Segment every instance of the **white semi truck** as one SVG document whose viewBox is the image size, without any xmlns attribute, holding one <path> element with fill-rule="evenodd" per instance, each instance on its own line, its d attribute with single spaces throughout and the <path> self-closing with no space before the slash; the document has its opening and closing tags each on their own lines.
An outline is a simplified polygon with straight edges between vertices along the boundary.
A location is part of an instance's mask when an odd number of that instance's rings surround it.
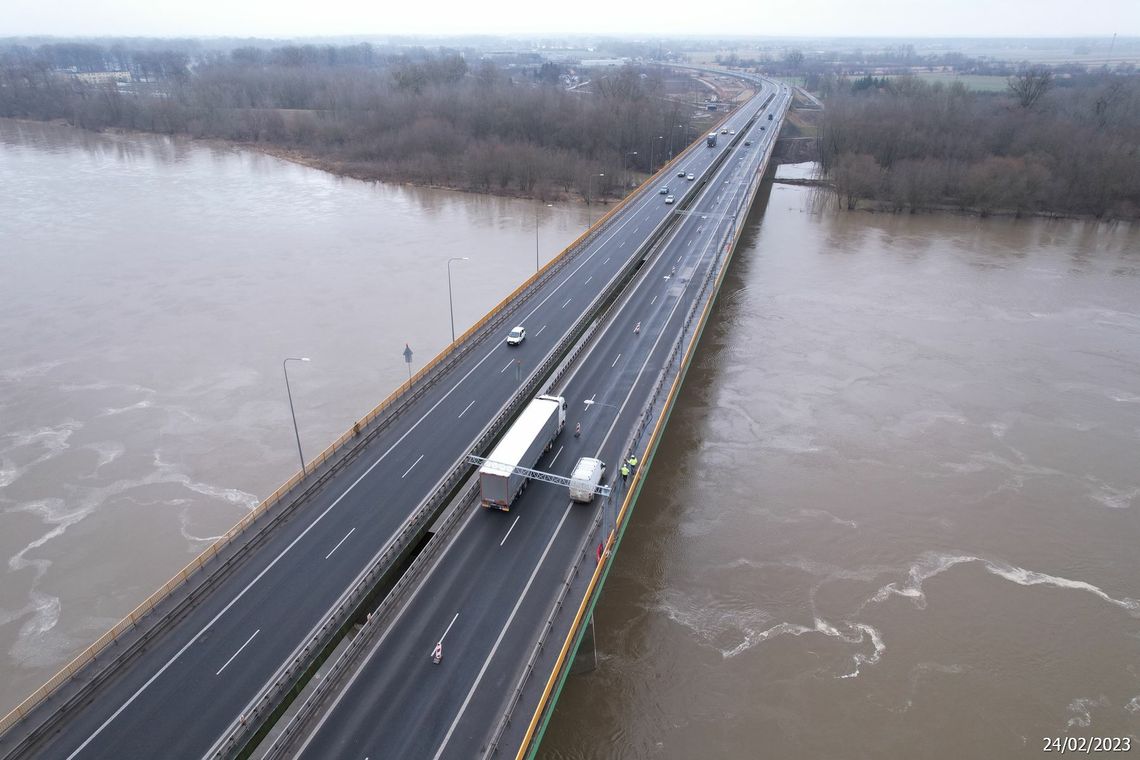
<svg viewBox="0 0 1140 760">
<path fill-rule="evenodd" d="M 527 478 L 517 468 L 533 468 L 543 452 L 549 450 L 564 426 L 566 414 L 566 402 L 563 397 L 542 395 L 532 400 L 523 411 L 487 457 L 479 472 L 481 502 L 484 507 L 508 511 L 515 498 L 525 485 Z"/>
</svg>

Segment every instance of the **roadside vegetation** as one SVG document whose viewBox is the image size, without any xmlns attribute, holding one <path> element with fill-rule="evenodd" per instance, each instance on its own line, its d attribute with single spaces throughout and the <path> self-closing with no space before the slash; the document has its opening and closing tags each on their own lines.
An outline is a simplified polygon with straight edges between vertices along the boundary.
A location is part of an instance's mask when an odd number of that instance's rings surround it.
<svg viewBox="0 0 1140 760">
<path fill-rule="evenodd" d="M 238 141 L 350 176 L 538 197 L 619 195 L 638 172 L 649 172 L 694 138 L 690 107 L 667 98 L 660 74 L 627 66 L 592 77 L 589 94 L 568 89 L 561 67 L 551 64 L 506 68 L 459 51 L 348 46 L 241 47 L 225 51 L 134 49 L 123 45 L 49 44 L 32 47 L 11 45 L 0 51 L 0 117 L 64 121 L 93 131 L 114 128 Z"/>
</svg>

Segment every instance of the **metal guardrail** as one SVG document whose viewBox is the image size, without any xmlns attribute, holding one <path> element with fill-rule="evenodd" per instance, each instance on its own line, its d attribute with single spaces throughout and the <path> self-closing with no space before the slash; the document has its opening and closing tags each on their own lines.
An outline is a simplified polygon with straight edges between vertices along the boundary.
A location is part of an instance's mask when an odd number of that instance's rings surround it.
<svg viewBox="0 0 1140 760">
<path fill-rule="evenodd" d="M 588 344 L 603 315 L 608 312 L 628 277 L 636 270 L 639 261 L 657 242 L 676 219 L 675 215 L 667 215 L 634 251 L 623 268 L 616 273 L 563 338 L 531 374 L 526 382 L 485 429 L 472 450 L 488 450 L 493 439 L 504 426 L 504 422 L 517 413 L 537 389 L 532 381 L 550 392 L 561 380 Z M 272 746 L 265 758 L 282 757 L 304 726 L 312 720 L 326 697 L 329 686 L 352 663 L 358 642 L 368 638 L 363 629 L 353 640 L 353 644 L 336 662 Z M 403 602 L 396 589 L 409 589 L 413 581 L 425 572 L 427 566 L 420 555 L 369 619 L 369 623 L 385 624 L 391 614 L 381 614 L 391 606 Z M 243 715 L 233 728 L 236 733 L 219 743 L 223 751 L 233 751 L 242 746 L 241 737 L 255 733 L 256 722 Z M 471 468 L 462 458 L 447 477 L 449 482 L 460 473 L 467 474 Z M 446 544 L 448 537 L 441 532 L 431 544 Z M 669 171 L 681 154 L 658 173 Z M 656 175 L 643 184 L 642 188 L 653 185 Z M 419 525 L 425 527 L 431 521 L 426 517 Z M 256 705 L 265 699 L 261 697 L 250 704 Z M 553 362 L 561 362 L 556 370 Z M 321 630 L 327 630 L 329 626 L 321 625 Z M 422 507 L 417 513 L 427 513 Z M 305 648 L 311 651 L 314 645 Z M 224 756 L 223 752 L 214 756 Z"/>
<path fill-rule="evenodd" d="M 608 536 L 600 535 L 604 525 L 604 509 L 583 541 L 572 565 L 561 586 L 558 596 L 504 711 L 489 741 L 481 750 L 484 758 L 495 754 L 538 660 L 545 648 L 556 619 L 562 610 L 567 596 L 595 539 L 602 540 L 605 547 L 566 639 L 518 754 L 519 759 L 524 756 L 538 720 L 546 709 L 548 697 L 554 682 L 568 666 L 566 656 L 572 644 L 576 647 L 580 639 L 579 631 L 584 621 L 583 615 L 591 599 L 600 589 L 598 585 L 601 573 L 612 557 L 613 542 L 625 525 L 625 517 L 649 463 L 660 433 L 664 414 L 674 401 L 678 390 L 677 382 L 707 319 L 713 299 L 709 300 L 700 311 L 699 324 L 694 330 L 693 323 L 698 317 L 698 311 L 713 280 L 721 281 L 726 267 L 720 265 L 722 257 L 732 252 L 744 228 L 742 211 L 751 207 L 775 145 L 774 136 L 758 165 L 758 174 L 738 206 L 738 213 L 718 244 L 714 259 L 680 331 L 659 373 L 645 408 L 622 450 L 640 452 L 643 466 L 635 471 L 623 505 Z M 659 398 L 671 376 L 674 380 L 666 402 L 657 412 Z M 648 425 L 656 419 L 655 427 L 648 441 L 642 440 Z M 781 110 L 781 119 L 786 111 L 786 103 Z M 689 336 L 687 349 L 684 341 Z"/>
<path fill-rule="evenodd" d="M 240 751 L 261 729 L 261 719 L 274 713 L 292 689 L 298 675 L 308 671 L 314 661 L 357 610 L 357 605 L 366 598 L 387 569 L 419 539 L 443 506 L 443 501 L 456 485 L 469 474 L 471 467 L 464 456 L 457 462 L 429 497 L 425 499 L 398 535 L 369 566 L 314 628 L 306 639 L 246 708 L 211 749 L 210 757 L 221 758 Z M 641 257 L 651 249 L 675 220 L 674 215 L 666 215 L 629 257 L 627 262 L 595 297 L 587 308 L 484 430 L 470 450 L 486 452 L 494 439 L 548 376 L 547 387 L 553 387 L 586 343 L 581 337 L 597 328 L 597 315 L 606 309 L 635 270 Z M 514 304 L 507 316 L 522 305 Z M 653 180 L 647 180 L 643 188 L 651 185 Z"/>
<path fill-rule="evenodd" d="M 692 145 L 669 162 L 637 190 L 619 201 L 597 222 L 504 299 L 341 436 L 246 515 L 227 532 L 8 713 L 0 719 L 0 736 L 22 721 L 81 670 L 98 665 L 100 657 L 129 633 L 137 634 L 137 640 L 116 651 L 99 672 L 91 675 L 77 694 L 72 696 L 39 726 L 32 729 L 20 745 L 37 736 L 71 708 L 80 703 L 120 665 L 137 654 L 142 644 L 153 638 L 205 591 L 215 586 L 264 535 L 305 501 L 307 496 L 358 455 L 374 437 L 396 420 L 448 371 L 528 301 L 535 291 L 541 288 L 612 224 L 614 217 L 629 203 L 642 197 L 654 181 L 692 150 Z M 206 575 L 186 598 L 156 619 L 146 621 L 150 628 L 141 632 L 137 629 L 156 608 L 203 571 Z M 232 553 L 219 564 L 211 564 L 228 550 Z M 261 521 L 274 507 L 280 507 L 268 521 Z M 247 539 L 243 546 L 234 546 L 239 537 Z M 246 534 L 258 522 L 256 533 Z"/>
</svg>

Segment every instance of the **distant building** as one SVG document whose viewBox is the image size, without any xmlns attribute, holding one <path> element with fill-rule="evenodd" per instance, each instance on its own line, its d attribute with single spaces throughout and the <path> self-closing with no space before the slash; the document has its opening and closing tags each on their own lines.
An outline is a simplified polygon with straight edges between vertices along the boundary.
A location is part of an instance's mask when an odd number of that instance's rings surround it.
<svg viewBox="0 0 1140 760">
<path fill-rule="evenodd" d="M 583 59 L 580 64 L 583 67 L 616 67 L 625 65 L 631 62 L 631 58 L 626 57 L 620 58 L 592 59 Z"/>
<path fill-rule="evenodd" d="M 77 79 L 90 84 L 103 84 L 123 82 L 128 83 L 132 81 L 131 72 L 121 71 L 101 71 L 99 72 L 77 72 L 73 74 Z"/>
</svg>

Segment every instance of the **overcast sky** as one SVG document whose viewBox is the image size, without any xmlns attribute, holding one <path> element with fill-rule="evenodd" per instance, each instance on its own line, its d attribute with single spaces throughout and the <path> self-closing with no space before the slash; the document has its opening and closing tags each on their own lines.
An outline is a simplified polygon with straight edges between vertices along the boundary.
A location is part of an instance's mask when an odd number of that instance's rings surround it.
<svg viewBox="0 0 1140 760">
<path fill-rule="evenodd" d="M 801 0 L 774 2 L 763 0 L 714 0 L 708 3 L 683 0 L 575 0 L 565 3 L 547 0 L 185 0 L 0 0 L 0 36 L 27 35 L 88 36 L 233 36 L 274 37 L 407 34 L 473 34 L 590 33 L 624 35 L 897 36 L 1100 36 L 1140 36 L 1140 0 Z"/>
</svg>

